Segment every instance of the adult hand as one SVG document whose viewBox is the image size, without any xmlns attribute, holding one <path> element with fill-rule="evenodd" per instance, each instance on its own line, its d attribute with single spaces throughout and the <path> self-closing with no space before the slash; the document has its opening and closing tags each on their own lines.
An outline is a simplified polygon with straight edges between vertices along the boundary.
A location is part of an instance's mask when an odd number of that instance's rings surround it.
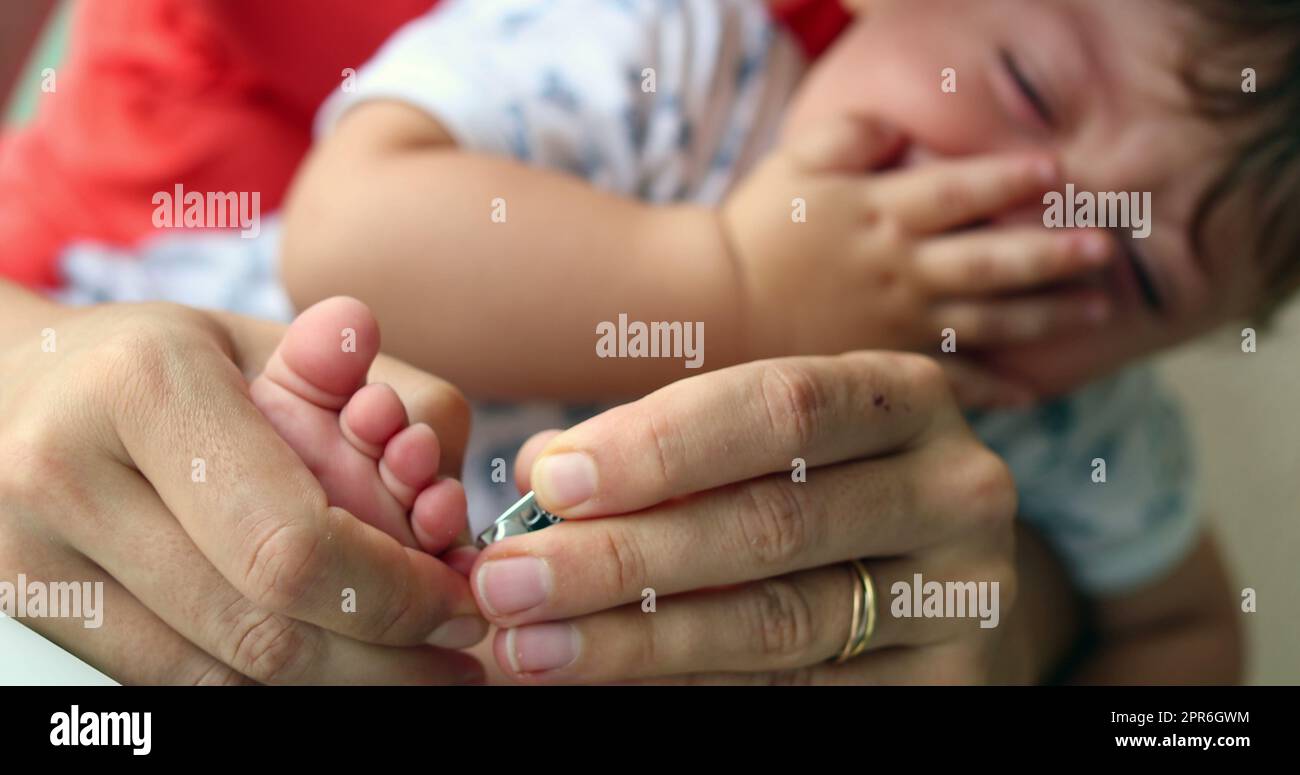
<svg viewBox="0 0 1300 775">
<path fill-rule="evenodd" d="M 929 358 L 891 353 L 861 352 L 835 357 L 791 358 L 746 364 L 674 383 L 639 401 L 609 411 L 561 434 L 534 437 L 521 452 L 517 468 L 524 488 L 534 489 L 542 506 L 564 516 L 565 523 L 492 545 L 481 554 L 473 570 L 475 595 L 489 619 L 500 628 L 494 643 L 495 658 L 507 676 L 523 682 L 579 682 L 642 679 L 823 683 L 977 682 L 990 679 L 1000 628 L 983 629 L 975 618 L 897 618 L 890 613 L 891 587 L 920 573 L 926 581 L 997 582 L 1000 621 L 1005 622 L 1017 592 L 1012 523 L 1017 497 L 1006 465 L 974 437 L 958 411 L 941 369 Z M 846 562 L 861 557 L 876 586 L 878 624 L 864 656 L 832 665 L 849 637 L 857 575 Z M 806 462 L 806 481 L 795 481 L 796 458 Z M 656 596 L 653 614 L 641 607 L 648 589 Z"/>
<path fill-rule="evenodd" d="M 0 580 L 104 582 L 102 627 L 87 630 L 80 619 L 29 618 L 25 624 L 122 682 L 177 683 L 459 682 L 481 680 L 482 666 L 465 654 L 422 644 L 464 647 L 445 638 L 465 630 L 442 624 L 477 612 L 465 578 L 432 556 L 408 548 L 342 510 L 328 507 L 320 485 L 250 402 L 245 375 L 259 372 L 280 336 L 281 327 L 169 305 L 120 305 L 81 309 L 60 309 L 0 287 L 7 309 L 0 345 Z M 467 406 L 450 385 L 382 357 L 371 373 L 397 388 L 413 420 L 429 423 L 439 435 L 450 466 L 456 466 L 467 431 Z M 202 459 L 203 477 L 194 477 L 195 459 Z"/>
</svg>

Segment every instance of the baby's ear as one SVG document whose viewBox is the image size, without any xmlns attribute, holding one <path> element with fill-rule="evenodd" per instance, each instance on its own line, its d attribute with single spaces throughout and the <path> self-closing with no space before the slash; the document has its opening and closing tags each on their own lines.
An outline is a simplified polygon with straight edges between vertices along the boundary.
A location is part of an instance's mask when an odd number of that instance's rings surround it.
<svg viewBox="0 0 1300 775">
<path fill-rule="evenodd" d="M 849 12 L 855 14 L 860 14 L 865 12 L 871 4 L 871 0 L 840 0 L 841 5 Z"/>
</svg>

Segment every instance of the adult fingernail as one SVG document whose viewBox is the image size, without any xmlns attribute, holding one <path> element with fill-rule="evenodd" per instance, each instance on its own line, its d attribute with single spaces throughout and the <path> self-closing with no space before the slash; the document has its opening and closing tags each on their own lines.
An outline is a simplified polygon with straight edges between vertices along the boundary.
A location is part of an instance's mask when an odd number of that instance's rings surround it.
<svg viewBox="0 0 1300 775">
<path fill-rule="evenodd" d="M 494 616 L 502 616 L 529 610 L 543 603 L 549 597 L 553 584 L 551 570 L 545 561 L 537 558 L 524 556 L 489 561 L 483 564 L 476 573 L 476 585 L 482 605 Z"/>
<path fill-rule="evenodd" d="M 553 510 L 570 508 L 586 501 L 594 495 L 597 487 L 597 472 L 595 464 L 591 457 L 583 453 L 562 453 L 543 457 L 535 463 L 532 478 L 532 485 L 540 500 Z"/>
<path fill-rule="evenodd" d="M 428 644 L 437 647 L 451 649 L 458 649 L 467 648 L 479 642 L 486 634 L 488 627 L 484 620 L 476 616 L 464 616 L 449 620 L 438 627 L 434 631 L 426 640 Z"/>
<path fill-rule="evenodd" d="M 532 625 L 508 630 L 506 640 L 507 658 L 513 671 L 517 673 L 528 673 L 555 670 L 568 666 L 576 660 L 581 650 L 581 638 L 576 628 L 570 624 L 561 622 Z"/>
</svg>

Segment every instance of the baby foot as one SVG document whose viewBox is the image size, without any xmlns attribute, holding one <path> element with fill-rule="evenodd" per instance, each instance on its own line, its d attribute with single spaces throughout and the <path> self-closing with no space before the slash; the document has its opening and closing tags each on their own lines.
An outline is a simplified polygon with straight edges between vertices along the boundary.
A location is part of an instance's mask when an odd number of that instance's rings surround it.
<svg viewBox="0 0 1300 775">
<path fill-rule="evenodd" d="M 331 505 L 340 507 L 410 546 L 435 554 L 443 552 L 468 523 L 465 495 L 460 482 L 437 476 L 441 448 L 435 433 L 427 424 L 409 424 L 404 405 L 391 387 L 378 383 L 366 384 L 367 375 L 380 347 L 379 327 L 368 307 L 353 298 L 337 297 L 320 302 L 303 312 L 291 325 L 264 370 L 249 386 L 253 402 L 321 483 Z"/>
</svg>

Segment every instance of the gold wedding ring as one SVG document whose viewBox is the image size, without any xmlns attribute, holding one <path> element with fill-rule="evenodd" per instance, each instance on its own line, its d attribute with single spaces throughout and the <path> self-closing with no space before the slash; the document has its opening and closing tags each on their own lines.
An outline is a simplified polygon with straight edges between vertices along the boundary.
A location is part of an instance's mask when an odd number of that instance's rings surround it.
<svg viewBox="0 0 1300 775">
<path fill-rule="evenodd" d="M 854 559 L 849 562 L 856 578 L 854 586 L 853 607 L 850 631 L 844 646 L 833 661 L 838 664 L 854 658 L 864 653 L 873 634 L 876 624 L 876 600 L 874 583 L 864 564 L 860 560 Z"/>
</svg>

